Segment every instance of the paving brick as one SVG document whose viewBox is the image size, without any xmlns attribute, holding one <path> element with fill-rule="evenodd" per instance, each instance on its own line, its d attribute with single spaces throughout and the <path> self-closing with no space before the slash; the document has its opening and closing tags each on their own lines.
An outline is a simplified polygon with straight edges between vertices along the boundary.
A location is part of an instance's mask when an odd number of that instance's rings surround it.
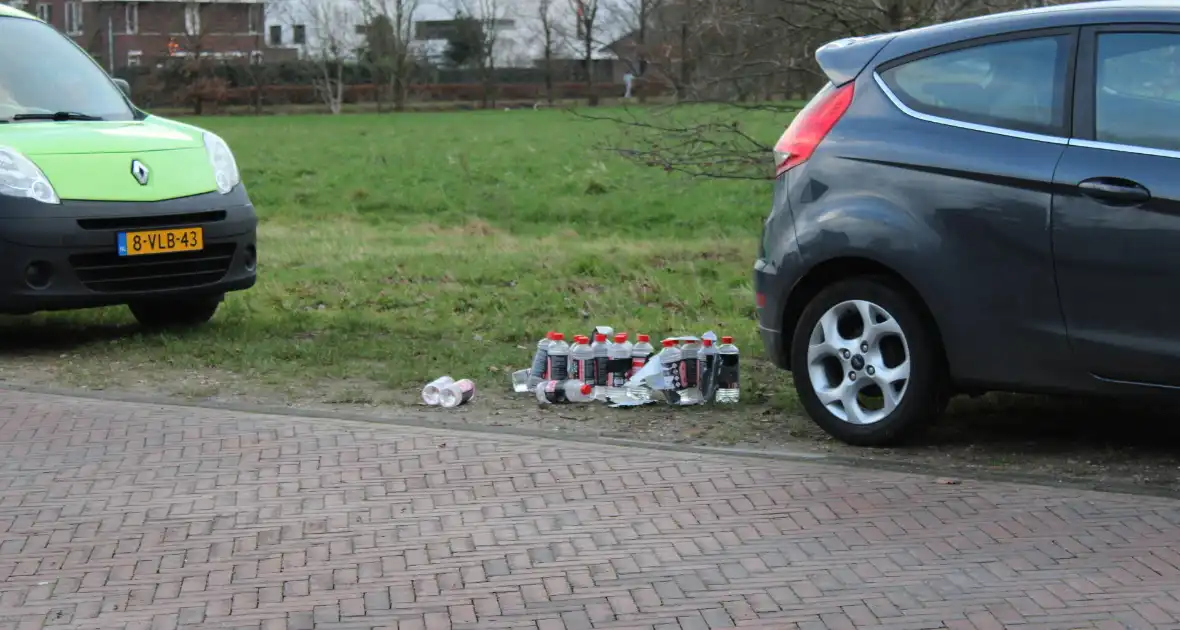
<svg viewBox="0 0 1180 630">
<path fill-rule="evenodd" d="M 945 485 L 925 476 L 841 468 L 820 463 L 764 462 L 429 429 L 89 400 L 6 391 L 0 408 L 0 627 L 319 629 L 566 628 L 600 629 L 859 628 L 1180 627 L 1180 552 L 1180 505 L 1175 501 L 989 482 Z"/>
</svg>

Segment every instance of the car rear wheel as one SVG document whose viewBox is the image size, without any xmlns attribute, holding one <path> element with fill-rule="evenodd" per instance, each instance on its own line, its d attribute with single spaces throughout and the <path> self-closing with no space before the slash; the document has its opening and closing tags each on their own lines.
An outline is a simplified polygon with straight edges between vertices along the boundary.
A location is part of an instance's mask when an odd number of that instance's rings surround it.
<svg viewBox="0 0 1180 630">
<path fill-rule="evenodd" d="M 136 320 L 143 326 L 149 328 L 185 328 L 198 326 L 208 322 L 215 314 L 224 296 L 218 295 L 135 302 L 128 305 Z"/>
<path fill-rule="evenodd" d="M 820 291 L 804 309 L 793 335 L 791 353 L 795 386 L 802 404 L 814 422 L 832 436 L 848 444 L 863 446 L 884 446 L 902 441 L 941 415 L 949 397 L 948 372 L 936 332 L 911 298 L 888 277 L 873 276 L 842 280 Z"/>
</svg>

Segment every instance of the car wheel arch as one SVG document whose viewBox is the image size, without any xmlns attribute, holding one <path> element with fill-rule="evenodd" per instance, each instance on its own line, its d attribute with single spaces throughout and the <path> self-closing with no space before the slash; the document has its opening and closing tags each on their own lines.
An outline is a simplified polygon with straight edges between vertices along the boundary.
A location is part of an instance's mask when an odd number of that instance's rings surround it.
<svg viewBox="0 0 1180 630">
<path fill-rule="evenodd" d="M 934 333 L 934 337 L 945 358 L 946 351 L 941 329 L 928 303 L 919 290 L 900 273 L 891 267 L 871 258 L 856 256 L 842 256 L 825 260 L 814 265 L 790 288 L 783 311 L 782 328 L 782 342 L 787 369 L 790 369 L 791 340 L 799 320 L 808 303 L 826 287 L 836 282 L 854 277 L 883 276 L 890 279 L 899 289 L 912 298 Z"/>
</svg>

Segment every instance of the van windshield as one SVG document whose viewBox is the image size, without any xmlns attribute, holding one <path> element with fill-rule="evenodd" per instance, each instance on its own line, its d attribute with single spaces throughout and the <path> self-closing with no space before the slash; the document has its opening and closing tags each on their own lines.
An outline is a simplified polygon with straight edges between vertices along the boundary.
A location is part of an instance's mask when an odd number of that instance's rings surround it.
<svg viewBox="0 0 1180 630">
<path fill-rule="evenodd" d="M 13 116 L 71 112 L 108 120 L 133 120 L 134 113 L 123 97 L 122 93 L 101 68 L 71 41 L 43 22 L 18 17 L 0 17 L 0 121 L 11 121 Z"/>
</svg>

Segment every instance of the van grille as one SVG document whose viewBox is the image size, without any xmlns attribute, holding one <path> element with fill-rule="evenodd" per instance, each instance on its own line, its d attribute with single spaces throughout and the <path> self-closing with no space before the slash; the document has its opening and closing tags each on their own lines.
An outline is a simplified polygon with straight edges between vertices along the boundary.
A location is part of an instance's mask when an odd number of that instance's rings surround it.
<svg viewBox="0 0 1180 630">
<path fill-rule="evenodd" d="M 210 223 L 225 220 L 228 213 L 224 210 L 215 210 L 180 214 L 147 215 L 128 217 L 89 218 L 76 220 L 80 228 L 87 230 L 113 230 L 146 229 L 182 226 L 196 224 Z"/>
<path fill-rule="evenodd" d="M 82 284 L 92 291 L 107 293 L 150 291 L 192 287 L 217 282 L 225 276 L 232 262 L 236 247 L 234 243 L 209 244 L 203 251 L 135 256 L 119 256 L 113 252 L 78 254 L 70 257 L 70 263 Z"/>
</svg>

